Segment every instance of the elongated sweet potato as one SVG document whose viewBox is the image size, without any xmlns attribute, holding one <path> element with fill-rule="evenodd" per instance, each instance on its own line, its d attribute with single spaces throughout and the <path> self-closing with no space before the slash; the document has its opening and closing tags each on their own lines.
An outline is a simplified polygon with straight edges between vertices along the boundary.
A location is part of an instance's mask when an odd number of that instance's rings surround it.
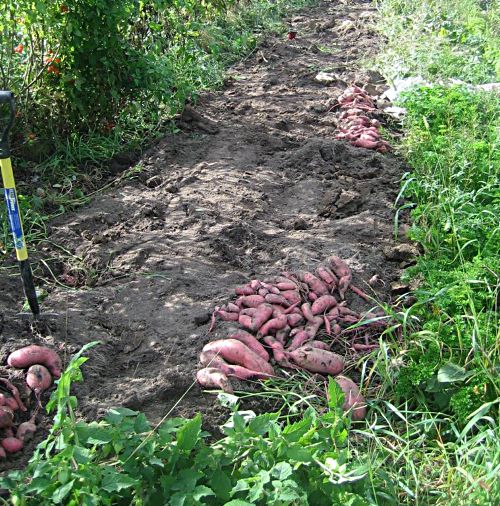
<svg viewBox="0 0 500 506">
<path fill-rule="evenodd" d="M 303 276 L 303 280 L 317 296 L 326 295 L 329 293 L 327 285 L 313 274 L 307 271 Z"/>
<path fill-rule="evenodd" d="M 298 304 L 301 302 L 301 298 L 299 292 L 295 290 L 289 290 L 281 292 L 281 296 L 285 298 L 290 304 Z"/>
<path fill-rule="evenodd" d="M 237 305 L 232 303 L 228 303 L 227 306 L 227 311 L 232 312 L 236 312 L 237 314 L 240 310 L 240 309 Z"/>
<path fill-rule="evenodd" d="M 338 284 L 338 291 L 342 300 L 345 298 L 345 294 L 351 282 L 352 277 L 351 275 L 347 275 L 342 277 L 341 277 Z"/>
<path fill-rule="evenodd" d="M 272 317 L 276 317 L 280 315 L 281 314 L 285 314 L 285 308 L 282 306 L 275 304 L 272 305 L 273 309 L 273 312 Z"/>
<path fill-rule="evenodd" d="M 19 409 L 19 406 L 17 402 L 14 398 L 7 395 L 5 398 L 4 405 L 15 411 Z"/>
<path fill-rule="evenodd" d="M 218 310 L 217 312 L 217 316 L 218 316 L 224 321 L 238 321 L 239 315 L 239 313 L 235 312 L 230 312 L 222 310 Z"/>
<path fill-rule="evenodd" d="M 368 302 L 370 302 L 371 299 L 370 298 L 367 294 L 357 287 L 351 284 L 350 284 L 349 288 L 357 295 L 363 299 Z"/>
<path fill-rule="evenodd" d="M 241 329 L 229 334 L 229 339 L 235 339 L 242 342 L 249 348 L 256 353 L 263 359 L 267 362 L 269 361 L 269 355 L 261 343 L 251 334 Z"/>
<path fill-rule="evenodd" d="M 297 285 L 293 282 L 292 281 L 288 281 L 286 282 L 278 282 L 275 286 L 281 291 L 279 292 L 286 291 L 294 291 L 297 289 Z"/>
<path fill-rule="evenodd" d="M 268 290 L 265 288 L 260 288 L 258 291 L 258 295 L 265 297 L 269 294 L 269 290 Z"/>
<path fill-rule="evenodd" d="M 264 336 L 263 340 L 272 350 L 274 359 L 278 364 L 284 367 L 292 367 L 292 366 L 286 357 L 285 354 L 284 348 L 281 342 L 280 342 L 272 336 Z"/>
<path fill-rule="evenodd" d="M 273 294 L 278 295 L 280 292 L 280 290 L 272 284 L 270 283 L 265 283 L 263 282 L 262 284 L 263 288 L 267 289 L 269 293 L 269 294 Z"/>
<path fill-rule="evenodd" d="M 359 421 L 364 419 L 366 415 L 366 403 L 364 398 L 360 393 L 358 386 L 349 378 L 345 376 L 336 376 L 335 381 L 344 392 L 344 399 L 343 410 L 346 412 L 351 411 L 352 420 Z"/>
<path fill-rule="evenodd" d="M 311 338 L 315 337 L 315 336 L 319 329 L 323 324 L 324 322 L 323 318 L 319 316 L 315 316 L 312 322 L 310 322 L 306 325 L 305 329 L 309 334 Z"/>
<path fill-rule="evenodd" d="M 249 285 L 252 289 L 256 291 L 257 290 L 262 287 L 262 285 L 261 281 L 257 279 L 254 279 L 250 281 Z"/>
<path fill-rule="evenodd" d="M 315 317 L 315 316 L 312 312 L 311 306 L 310 303 L 306 303 L 302 304 L 301 309 L 302 313 L 306 320 L 310 321 L 308 322 L 313 322 Z"/>
<path fill-rule="evenodd" d="M 291 327 L 287 325 L 282 329 L 278 330 L 276 333 L 276 340 L 280 342 L 284 347 L 286 342 L 286 341 L 291 332 Z"/>
<path fill-rule="evenodd" d="M 257 336 L 264 336 L 272 333 L 276 331 L 284 328 L 288 323 L 287 316 L 283 314 L 276 317 L 267 321 L 259 330 Z"/>
<path fill-rule="evenodd" d="M 266 322 L 272 317 L 274 309 L 272 305 L 268 303 L 263 303 L 257 307 L 255 312 L 252 317 L 250 329 L 253 331 L 256 331 L 262 327 L 262 325 Z"/>
<path fill-rule="evenodd" d="M 0 428 L 4 428 L 12 426 L 14 415 L 13 410 L 7 406 L 0 406 Z"/>
<path fill-rule="evenodd" d="M 32 366 L 28 369 L 26 378 L 26 382 L 38 397 L 43 391 L 48 389 L 52 384 L 52 377 L 49 371 L 42 365 L 37 364 Z"/>
<path fill-rule="evenodd" d="M 242 305 L 246 307 L 252 307 L 256 308 L 261 304 L 265 302 L 265 300 L 263 296 L 259 295 L 251 295 L 247 296 L 244 296 L 237 299 L 237 304 L 238 302 Z"/>
<path fill-rule="evenodd" d="M 32 365 L 39 364 L 46 366 L 55 378 L 60 378 L 62 365 L 60 357 L 55 351 L 43 346 L 32 345 L 20 349 L 10 354 L 7 361 L 10 366 L 23 369 L 28 368 Z"/>
<path fill-rule="evenodd" d="M 308 299 L 312 302 L 314 302 L 318 299 L 318 295 L 314 292 L 310 291 L 307 295 Z"/>
<path fill-rule="evenodd" d="M 325 332 L 328 334 L 326 335 L 331 335 L 331 324 L 329 319 L 325 314 L 323 317 L 325 328 Z"/>
<path fill-rule="evenodd" d="M 230 377 L 234 377 L 241 380 L 258 379 L 268 379 L 274 376 L 260 371 L 255 371 L 251 370 L 239 365 L 236 365 L 224 363 L 222 364 L 217 364 L 215 367 L 227 376 Z"/>
<path fill-rule="evenodd" d="M 302 329 L 294 335 L 292 340 L 287 348 L 288 351 L 293 351 L 299 348 L 312 338 L 311 337 L 309 333 L 304 329 Z"/>
<path fill-rule="evenodd" d="M 222 389 L 225 393 L 233 393 L 233 389 L 231 384 L 229 380 L 225 374 L 218 369 L 210 367 L 199 370 L 196 375 L 197 382 L 204 388 L 218 388 Z"/>
<path fill-rule="evenodd" d="M 291 304 L 290 303 L 284 296 L 270 293 L 271 294 L 266 295 L 265 298 L 266 302 L 273 304 L 276 304 L 284 306 L 285 308 L 289 306 Z"/>
<path fill-rule="evenodd" d="M 302 316 L 303 316 L 301 310 L 298 308 L 297 307 L 299 303 L 294 303 L 284 311 L 284 314 L 299 314 Z"/>
<path fill-rule="evenodd" d="M 241 315 L 254 316 L 257 310 L 257 308 L 245 308 L 241 310 L 239 314 Z"/>
<path fill-rule="evenodd" d="M 202 351 L 199 358 L 201 364 L 205 367 L 213 367 L 218 368 L 219 364 L 226 364 L 225 360 L 215 351 Z"/>
<path fill-rule="evenodd" d="M 348 275 L 352 275 L 351 269 L 349 267 L 346 262 L 337 256 L 333 255 L 328 260 L 334 273 L 339 279 L 343 277 Z"/>
<path fill-rule="evenodd" d="M 268 374 L 274 374 L 274 371 L 268 362 L 267 362 L 241 342 L 234 339 L 226 339 L 209 342 L 203 349 L 203 351 L 215 351 L 226 360 L 231 363 L 243 366 L 253 371 L 264 372 Z"/>
<path fill-rule="evenodd" d="M 311 311 L 313 315 L 323 314 L 332 307 L 337 306 L 337 301 L 335 297 L 331 295 L 323 295 L 314 302 L 311 307 Z"/>
<path fill-rule="evenodd" d="M 336 375 L 342 371 L 344 366 L 344 362 L 342 357 L 332 352 L 306 345 L 286 354 L 287 358 L 297 365 L 309 371 L 325 374 Z"/>
</svg>

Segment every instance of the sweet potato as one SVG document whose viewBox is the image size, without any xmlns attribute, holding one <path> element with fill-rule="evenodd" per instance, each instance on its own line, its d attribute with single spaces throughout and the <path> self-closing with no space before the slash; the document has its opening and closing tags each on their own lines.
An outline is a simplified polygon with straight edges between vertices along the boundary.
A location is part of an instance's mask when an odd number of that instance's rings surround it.
<svg viewBox="0 0 500 506">
<path fill-rule="evenodd" d="M 316 301 L 318 299 L 318 295 L 314 292 L 310 291 L 307 295 L 308 299 L 312 302 Z"/>
<path fill-rule="evenodd" d="M 46 366 L 55 378 L 60 378 L 62 365 L 59 355 L 54 351 L 46 347 L 34 345 L 32 345 L 20 349 L 10 354 L 7 361 L 10 366 L 23 369 L 32 366 L 30 365 L 40 364 Z"/>
<path fill-rule="evenodd" d="M 2 406 L 6 404 L 6 398 L 5 394 L 1 393 L 0 394 L 0 406 Z"/>
<path fill-rule="evenodd" d="M 216 314 L 224 321 L 238 321 L 239 315 L 239 313 L 233 312 L 229 312 L 221 310 L 218 310 Z"/>
<path fill-rule="evenodd" d="M 243 366 L 253 371 L 264 372 L 268 374 L 274 374 L 273 369 L 268 362 L 267 362 L 241 342 L 234 339 L 226 339 L 209 342 L 203 349 L 203 351 L 215 351 L 226 360 L 231 363 Z"/>
<path fill-rule="evenodd" d="M 330 346 L 326 343 L 322 341 L 312 340 L 308 342 L 307 345 L 312 347 L 314 348 L 330 351 Z"/>
<path fill-rule="evenodd" d="M 251 287 L 248 285 L 241 287 L 234 288 L 236 289 L 234 290 L 236 295 L 243 296 L 255 294 L 255 290 Z"/>
<path fill-rule="evenodd" d="M 4 428 L 12 426 L 14 415 L 13 410 L 7 406 L 0 406 L 0 428 Z"/>
<path fill-rule="evenodd" d="M 0 378 L 0 382 L 2 383 L 9 389 L 18 405 L 19 409 L 23 411 L 27 411 L 27 409 L 21 399 L 19 393 L 19 391 L 15 385 L 14 385 L 8 380 L 4 378 Z"/>
<path fill-rule="evenodd" d="M 294 303 L 284 311 L 284 314 L 299 314 L 302 316 L 303 316 L 301 310 L 296 306 L 300 303 Z"/>
<path fill-rule="evenodd" d="M 304 323 L 304 319 L 301 315 L 297 314 L 293 313 L 295 314 L 291 314 L 287 315 L 288 325 L 291 327 L 296 327 L 303 324 Z"/>
<path fill-rule="evenodd" d="M 281 314 L 285 314 L 285 308 L 279 305 L 275 304 L 272 305 L 273 309 L 272 317 L 276 317 L 280 315 Z"/>
<path fill-rule="evenodd" d="M 26 382 L 28 385 L 34 392 L 38 397 L 43 391 L 48 389 L 52 384 L 52 377 L 48 370 L 44 366 L 36 364 L 36 365 L 31 366 L 28 370 L 26 378 Z"/>
<path fill-rule="evenodd" d="M 371 299 L 370 298 L 367 294 L 357 287 L 351 284 L 349 287 L 354 293 L 363 299 L 368 302 L 370 302 Z"/>
<path fill-rule="evenodd" d="M 328 260 L 334 273 L 339 279 L 344 276 L 352 274 L 350 269 L 346 262 L 337 256 L 333 255 Z"/>
<path fill-rule="evenodd" d="M 229 335 L 229 339 L 235 339 L 243 343 L 250 349 L 259 355 L 263 359 L 267 362 L 269 361 L 269 355 L 261 343 L 251 334 L 241 329 L 233 332 Z"/>
<path fill-rule="evenodd" d="M 272 336 L 265 336 L 263 339 L 266 344 L 272 349 L 274 360 L 280 365 L 284 367 L 292 367 L 285 355 L 283 344 L 276 339 Z"/>
<path fill-rule="evenodd" d="M 4 405 L 15 411 L 20 408 L 18 404 L 14 398 L 9 396 L 5 396 L 5 398 Z"/>
<path fill-rule="evenodd" d="M 23 449 L 24 445 L 22 441 L 14 437 L 8 437 L 3 439 L 0 443 L 7 453 L 14 453 L 18 452 Z"/>
<path fill-rule="evenodd" d="M 270 294 L 266 295 L 265 298 L 266 302 L 273 304 L 277 304 L 286 307 L 284 308 L 289 307 L 290 303 L 284 296 L 270 293 Z"/>
<path fill-rule="evenodd" d="M 352 420 L 359 421 L 364 419 L 366 415 L 366 403 L 364 398 L 360 393 L 358 386 L 350 379 L 344 376 L 336 376 L 335 381 L 344 392 L 344 399 L 343 410 L 346 412 L 351 411 L 351 416 Z"/>
<path fill-rule="evenodd" d="M 255 291 L 262 287 L 262 285 L 261 281 L 257 279 L 252 279 L 248 285 L 249 286 Z"/>
<path fill-rule="evenodd" d="M 224 363 L 222 364 L 217 364 L 215 367 L 228 377 L 235 377 L 240 380 L 257 379 L 268 379 L 273 376 L 260 371 L 254 371 L 238 365 Z"/>
<path fill-rule="evenodd" d="M 205 368 L 198 371 L 196 375 L 197 382 L 204 388 L 218 388 L 222 389 L 225 393 L 233 393 L 233 389 L 229 380 L 226 375 L 219 370 L 211 367 L 212 368 Z"/>
<path fill-rule="evenodd" d="M 284 346 L 288 337 L 290 334 L 292 329 L 288 325 L 281 329 L 276 332 L 276 340 L 282 344 Z"/>
<path fill-rule="evenodd" d="M 286 299 L 290 304 L 298 304 L 301 302 L 301 298 L 299 292 L 295 290 L 289 290 L 285 291 L 282 291 L 280 295 Z"/>
<path fill-rule="evenodd" d="M 232 303 L 228 303 L 227 306 L 227 311 L 232 312 L 239 312 L 240 310 L 240 309 L 237 305 Z"/>
<path fill-rule="evenodd" d="M 287 349 L 289 351 L 293 351 L 299 348 L 305 343 L 311 339 L 310 333 L 305 330 L 306 329 L 302 329 L 294 335 L 292 340 Z"/>
<path fill-rule="evenodd" d="M 332 327 L 332 333 L 336 336 L 340 335 L 342 331 L 342 330 L 341 326 L 337 323 L 335 323 Z"/>
<path fill-rule="evenodd" d="M 304 303 L 303 305 L 302 303 L 301 309 L 303 316 L 310 322 L 314 321 L 315 314 L 314 316 L 312 312 L 311 305 L 308 303 Z"/>
<path fill-rule="evenodd" d="M 201 364 L 205 367 L 213 367 L 217 368 L 219 364 L 224 364 L 226 363 L 222 357 L 218 353 L 214 351 L 201 351 L 199 359 Z"/>
<path fill-rule="evenodd" d="M 239 314 L 241 315 L 254 316 L 257 310 L 257 308 L 245 308 L 241 310 Z"/>
<path fill-rule="evenodd" d="M 262 286 L 263 288 L 267 289 L 270 294 L 273 294 L 278 295 L 280 292 L 280 290 L 276 287 L 273 285 L 269 283 L 264 283 L 263 281 Z"/>
<path fill-rule="evenodd" d="M 310 337 L 310 338 L 314 338 L 322 324 L 324 323 L 323 318 L 318 316 L 315 316 L 313 321 L 308 323 L 305 328 L 305 329 L 308 333 Z"/>
<path fill-rule="evenodd" d="M 310 371 L 324 374 L 337 375 L 343 370 L 344 364 L 343 358 L 341 356 L 329 351 L 316 348 L 307 345 L 290 352 L 288 352 L 286 356 L 294 363 L 303 368 Z"/>
<path fill-rule="evenodd" d="M 252 317 L 250 329 L 254 331 L 258 330 L 262 325 L 270 319 L 273 314 L 274 309 L 272 305 L 268 303 L 263 303 L 257 307 L 255 312 Z"/>
<path fill-rule="evenodd" d="M 297 289 L 297 285 L 293 282 L 292 281 L 288 281 L 286 282 L 280 282 L 275 285 L 280 291 L 280 292 L 285 291 L 294 291 Z"/>
<path fill-rule="evenodd" d="M 326 335 L 331 335 L 331 324 L 329 319 L 325 314 L 323 317 L 325 328 L 325 332 L 328 334 Z"/>
<path fill-rule="evenodd" d="M 252 317 L 248 315 L 244 315 L 240 314 L 238 320 L 239 324 L 243 327 L 248 328 L 246 329 L 252 330 Z"/>
<path fill-rule="evenodd" d="M 342 277 L 341 277 L 338 284 L 338 291 L 342 300 L 345 298 L 345 293 L 349 287 L 352 277 L 351 275 L 347 275 Z"/>
<path fill-rule="evenodd" d="M 261 304 L 265 302 L 265 300 L 263 296 L 259 295 L 251 295 L 247 296 L 244 296 L 237 299 L 237 304 L 238 302 L 242 305 L 246 307 L 252 307 L 256 308 Z"/>
<path fill-rule="evenodd" d="M 319 266 L 316 270 L 316 272 L 319 278 L 324 282 L 331 287 L 333 285 L 337 286 L 335 285 L 338 283 L 338 279 L 332 271 L 328 268 L 324 266 Z"/>
<path fill-rule="evenodd" d="M 273 332 L 284 328 L 288 324 L 287 315 L 282 314 L 276 317 L 267 321 L 259 330 L 257 336 L 264 336 L 269 334 Z"/>
<path fill-rule="evenodd" d="M 33 415 L 31 419 L 25 422 L 21 423 L 17 429 L 16 434 L 16 438 L 24 442 L 30 440 L 33 436 L 36 431 L 37 427 L 35 423 L 35 415 Z"/>
<path fill-rule="evenodd" d="M 317 296 L 325 295 L 328 294 L 328 289 L 327 285 L 313 274 L 307 271 L 303 278 L 304 281 L 311 289 Z"/>
<path fill-rule="evenodd" d="M 335 297 L 331 295 L 323 295 L 314 302 L 311 307 L 311 311 L 313 315 L 323 314 L 332 307 L 337 306 L 337 301 Z"/>
<path fill-rule="evenodd" d="M 343 316 L 348 315 L 356 317 L 359 319 L 360 315 L 356 312 L 347 307 L 345 302 L 344 302 L 339 305 L 338 304 L 338 309 L 339 315 Z"/>
<path fill-rule="evenodd" d="M 269 294 L 269 290 L 268 290 L 265 288 L 260 288 L 258 291 L 258 295 L 265 297 Z"/>
<path fill-rule="evenodd" d="M 327 315 L 331 322 L 334 319 L 338 318 L 339 314 L 339 308 L 340 307 L 336 306 L 334 307 L 328 311 Z"/>
</svg>

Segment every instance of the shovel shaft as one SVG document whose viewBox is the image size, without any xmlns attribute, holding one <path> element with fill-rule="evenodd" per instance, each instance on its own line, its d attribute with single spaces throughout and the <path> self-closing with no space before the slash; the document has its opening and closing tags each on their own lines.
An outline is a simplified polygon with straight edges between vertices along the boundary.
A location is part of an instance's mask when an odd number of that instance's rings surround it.
<svg viewBox="0 0 500 506">
<path fill-rule="evenodd" d="M 4 193 L 10 229 L 12 234 L 17 257 L 18 261 L 23 261 L 27 260 L 28 256 L 24 234 L 22 220 L 20 212 L 14 178 L 10 158 L 0 159 L 0 164 L 4 189 Z"/>
</svg>

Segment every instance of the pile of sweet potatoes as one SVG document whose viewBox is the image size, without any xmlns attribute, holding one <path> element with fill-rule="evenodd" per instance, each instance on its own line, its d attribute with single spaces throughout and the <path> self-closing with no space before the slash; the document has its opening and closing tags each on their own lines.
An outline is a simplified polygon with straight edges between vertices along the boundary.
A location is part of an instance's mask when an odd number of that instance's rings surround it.
<svg viewBox="0 0 500 506">
<path fill-rule="evenodd" d="M 346 306 L 345 295 L 348 290 L 368 301 L 368 296 L 352 284 L 352 273 L 348 265 L 337 256 L 331 256 L 326 264 L 318 266 L 314 273 L 305 271 L 284 272 L 263 281 L 255 279 L 246 285 L 235 289 L 236 300 L 214 310 L 209 332 L 214 329 L 217 318 L 240 325 L 229 330 L 228 338 L 209 342 L 202 350 L 200 361 L 204 368 L 198 371 L 197 378 L 200 385 L 206 388 L 219 388 L 232 393 L 230 378 L 247 379 L 266 379 L 276 374 L 270 360 L 281 367 L 301 369 L 320 374 L 336 376 L 336 381 L 346 394 L 346 409 L 351 409 L 354 419 L 362 419 L 365 415 L 365 406 L 363 398 L 354 382 L 344 376 L 338 376 L 344 369 L 344 357 L 329 350 L 331 345 L 346 328 L 358 322 L 379 329 L 382 324 L 371 314 L 360 315 Z M 352 343 L 353 350 L 361 351 L 370 349 L 375 345 Z M 317 337 L 321 332 L 322 340 Z"/>
<path fill-rule="evenodd" d="M 61 361 L 59 356 L 55 351 L 43 346 L 32 345 L 17 350 L 10 354 L 7 361 L 9 366 L 19 369 L 26 369 L 26 380 L 25 396 L 29 399 L 31 392 L 35 394 L 37 404 L 29 419 L 21 423 L 19 419 L 25 419 L 31 415 L 26 415 L 28 409 L 22 399 L 18 388 L 8 379 L 0 378 L 0 429 L 3 434 L 0 440 L 0 458 L 4 458 L 9 454 L 19 452 L 24 446 L 24 442 L 31 438 L 37 429 L 35 421 L 40 405 L 40 397 L 43 391 L 47 390 L 52 385 L 53 379 L 61 377 Z"/>
<path fill-rule="evenodd" d="M 368 149 L 372 149 L 382 152 L 386 152 L 392 148 L 386 141 L 382 140 L 379 129 L 380 125 L 378 120 L 369 118 L 369 114 L 374 112 L 376 109 L 372 98 L 360 87 L 353 85 L 345 90 L 338 99 L 341 111 L 336 139 L 344 139 L 349 141 L 351 145 Z"/>
</svg>

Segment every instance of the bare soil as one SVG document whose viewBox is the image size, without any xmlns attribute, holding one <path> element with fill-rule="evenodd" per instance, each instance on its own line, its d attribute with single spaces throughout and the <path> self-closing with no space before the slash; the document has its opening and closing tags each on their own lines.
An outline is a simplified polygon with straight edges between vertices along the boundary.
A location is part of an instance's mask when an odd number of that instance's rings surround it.
<svg viewBox="0 0 500 506">
<path fill-rule="evenodd" d="M 310 268 L 333 253 L 346 259 L 354 271 L 354 283 L 361 287 L 376 273 L 383 282 L 376 291 L 381 300 L 390 301 L 390 284 L 399 278 L 401 257 L 386 252 L 395 247 L 393 206 L 404 167 L 393 154 L 381 154 L 334 140 L 337 113 L 336 98 L 352 82 L 376 91 L 381 89 L 377 74 L 363 70 L 359 58 L 371 55 L 379 42 L 370 27 L 374 8 L 367 2 L 332 2 L 305 9 L 291 20 L 298 37 L 291 42 L 285 36 L 269 37 L 252 55 L 231 69 L 223 91 L 204 94 L 196 105 L 188 106 L 177 124 L 181 132 L 165 137 L 141 157 L 132 175 L 105 192 L 99 193 L 90 204 L 51 223 L 49 241 L 40 245 L 34 260 L 44 259 L 51 272 L 40 262 L 44 275 L 37 281 L 49 292 L 42 309 L 60 316 L 37 329 L 16 317 L 22 301 L 20 281 L 16 271 L 0 280 L 2 291 L 0 326 L 1 363 L 5 363 L 8 353 L 24 344 L 45 343 L 60 349 L 65 361 L 86 342 L 97 340 L 103 342 L 89 353 L 90 359 L 84 367 L 85 381 L 76 387 L 80 415 L 89 418 L 100 417 L 110 406 L 120 405 L 146 412 L 152 421 L 158 421 L 185 394 L 172 415 L 190 416 L 202 411 L 207 429 L 214 430 L 227 416 L 213 396 L 203 393 L 193 382 L 200 350 L 208 340 L 207 331 L 211 309 L 231 297 L 232 289 L 250 279 L 286 269 Z M 5 468 L 23 466 L 30 450 L 0 465 Z M 314 79 L 321 70 L 333 73 L 336 79 L 327 85 Z"/>
</svg>

